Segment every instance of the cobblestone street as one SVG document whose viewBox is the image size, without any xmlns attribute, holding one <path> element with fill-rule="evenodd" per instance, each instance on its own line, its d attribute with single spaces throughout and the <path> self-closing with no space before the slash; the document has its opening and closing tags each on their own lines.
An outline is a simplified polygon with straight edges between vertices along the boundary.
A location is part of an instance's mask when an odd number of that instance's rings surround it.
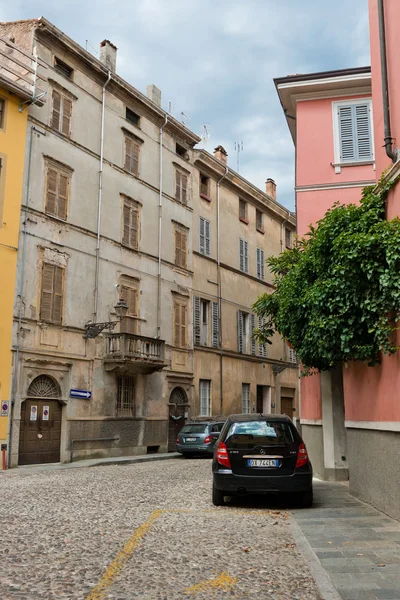
<svg viewBox="0 0 400 600">
<path fill-rule="evenodd" d="M 236 598 L 290 600 L 317 600 L 321 598 L 307 565 L 297 549 L 292 535 L 288 512 L 273 507 L 238 505 L 215 509 L 211 503 L 211 465 L 209 460 L 172 460 L 136 465 L 23 473 L 12 470 L 0 478 L 2 530 L 0 588 L 0 600 L 85 598 L 96 600 L 100 598 L 158 600 L 225 598 Z"/>
</svg>

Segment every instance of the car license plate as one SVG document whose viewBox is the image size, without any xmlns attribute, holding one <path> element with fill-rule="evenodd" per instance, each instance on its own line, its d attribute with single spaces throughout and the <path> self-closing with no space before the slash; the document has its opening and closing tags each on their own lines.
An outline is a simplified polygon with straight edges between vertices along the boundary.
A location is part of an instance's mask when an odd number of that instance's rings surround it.
<svg viewBox="0 0 400 600">
<path fill-rule="evenodd" d="M 197 440 L 197 438 L 195 437 L 187 437 L 186 439 L 185 437 L 185 442 L 193 442 Z"/>
<path fill-rule="evenodd" d="M 262 467 L 266 468 L 277 467 L 279 466 L 279 461 L 275 459 L 248 459 L 247 462 L 247 466 L 250 467 Z"/>
</svg>

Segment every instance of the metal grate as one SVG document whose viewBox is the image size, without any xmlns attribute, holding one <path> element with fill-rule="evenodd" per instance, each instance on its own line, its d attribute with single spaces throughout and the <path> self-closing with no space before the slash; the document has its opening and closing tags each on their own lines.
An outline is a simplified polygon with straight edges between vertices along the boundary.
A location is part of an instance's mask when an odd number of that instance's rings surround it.
<svg viewBox="0 0 400 600">
<path fill-rule="evenodd" d="M 60 396 L 60 392 L 58 387 L 56 383 L 49 377 L 45 375 L 41 375 L 34 379 L 29 387 L 27 396 L 30 398 L 51 398 L 58 399 Z"/>
<path fill-rule="evenodd" d="M 116 412 L 116 416 L 123 417 L 130 417 L 134 416 L 135 390 L 135 381 L 133 377 L 118 377 L 117 384 L 117 393 Z"/>
</svg>

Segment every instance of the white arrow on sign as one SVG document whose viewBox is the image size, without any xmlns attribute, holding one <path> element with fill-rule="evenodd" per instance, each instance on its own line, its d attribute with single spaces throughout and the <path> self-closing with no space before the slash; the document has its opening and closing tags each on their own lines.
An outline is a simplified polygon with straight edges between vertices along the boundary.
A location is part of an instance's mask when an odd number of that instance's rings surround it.
<svg viewBox="0 0 400 600">
<path fill-rule="evenodd" d="M 78 390 L 70 390 L 70 396 L 73 397 L 91 398 L 91 393 L 90 391 Z"/>
</svg>

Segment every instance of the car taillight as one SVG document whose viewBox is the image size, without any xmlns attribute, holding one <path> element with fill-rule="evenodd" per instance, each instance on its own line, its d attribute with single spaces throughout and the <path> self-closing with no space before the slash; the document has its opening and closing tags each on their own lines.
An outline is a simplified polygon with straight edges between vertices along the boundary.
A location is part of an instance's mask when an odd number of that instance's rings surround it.
<svg viewBox="0 0 400 600">
<path fill-rule="evenodd" d="M 179 436 L 178 438 L 177 436 L 176 443 L 176 444 L 180 444 Z"/>
<path fill-rule="evenodd" d="M 308 455 L 305 444 L 301 443 L 299 447 L 298 455 L 297 457 L 296 468 L 298 468 L 304 466 L 308 461 Z"/>
<path fill-rule="evenodd" d="M 212 439 L 212 436 L 209 435 L 208 434 L 204 440 L 204 444 L 208 444 L 211 443 Z"/>
<path fill-rule="evenodd" d="M 226 467 L 230 469 L 231 467 L 230 459 L 229 457 L 227 448 L 224 442 L 220 442 L 220 443 L 217 448 L 216 452 L 216 456 L 217 462 L 221 465 Z"/>
</svg>

